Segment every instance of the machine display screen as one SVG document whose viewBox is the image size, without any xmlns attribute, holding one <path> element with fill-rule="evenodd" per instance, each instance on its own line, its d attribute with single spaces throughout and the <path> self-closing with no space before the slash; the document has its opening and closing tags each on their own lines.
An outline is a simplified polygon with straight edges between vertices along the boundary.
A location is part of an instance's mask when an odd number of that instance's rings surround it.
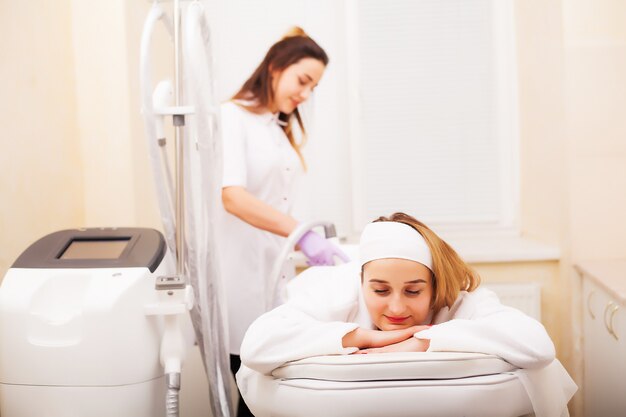
<svg viewBox="0 0 626 417">
<path fill-rule="evenodd" d="M 69 245 L 59 257 L 59 259 L 118 259 L 128 244 L 130 237 L 129 238 L 94 240 L 80 240 L 76 239 L 71 241 Z"/>
</svg>

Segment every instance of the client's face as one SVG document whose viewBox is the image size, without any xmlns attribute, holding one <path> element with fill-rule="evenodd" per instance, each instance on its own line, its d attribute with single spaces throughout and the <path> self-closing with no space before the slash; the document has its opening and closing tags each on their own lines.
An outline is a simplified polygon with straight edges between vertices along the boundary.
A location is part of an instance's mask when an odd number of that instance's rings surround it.
<svg viewBox="0 0 626 417">
<path fill-rule="evenodd" d="M 403 259 L 390 258 L 371 261 L 364 265 L 362 291 L 371 319 L 380 330 L 392 330 L 403 329 L 414 325 L 431 324 L 426 322 L 429 316 L 432 291 L 432 273 L 427 267 L 417 262 Z"/>
</svg>

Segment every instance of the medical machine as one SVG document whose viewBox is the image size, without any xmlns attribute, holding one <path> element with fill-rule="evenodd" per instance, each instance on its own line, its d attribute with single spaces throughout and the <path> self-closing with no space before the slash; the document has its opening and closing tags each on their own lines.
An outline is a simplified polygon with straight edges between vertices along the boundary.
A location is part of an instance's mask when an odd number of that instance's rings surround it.
<svg viewBox="0 0 626 417">
<path fill-rule="evenodd" d="M 153 1 L 142 31 L 140 51 L 140 67 L 141 109 L 159 210 L 165 239 L 169 252 L 176 255 L 176 274 L 194 288 L 194 306 L 190 314 L 201 359 L 201 366 L 206 376 L 208 389 L 202 396 L 208 399 L 212 417 L 228 417 L 233 415 L 226 316 L 223 301 L 221 271 L 217 249 L 216 224 L 221 206 L 221 146 L 217 99 L 214 90 L 214 74 L 212 67 L 211 31 L 208 18 L 208 0 L 197 0 L 190 2 L 175 0 L 169 3 Z M 153 52 L 162 48 L 155 35 L 160 30 L 171 37 L 173 48 L 173 78 L 153 82 Z M 163 125 L 169 118 L 172 122 L 174 136 L 169 150 L 174 150 L 174 176 L 169 169 L 168 142 Z M 173 12 L 168 15 L 167 6 L 171 6 Z"/>
<path fill-rule="evenodd" d="M 156 187 L 156 198 L 163 224 L 163 235 L 156 230 L 139 228 L 110 228 L 65 230 L 45 236 L 26 249 L 9 270 L 0 287 L 0 415 L 7 417 L 93 417 L 113 415 L 123 417 L 177 417 L 182 364 L 188 350 L 196 341 L 209 388 L 203 395 L 209 399 L 213 417 L 232 416 L 231 390 L 225 318 L 222 306 L 219 260 L 216 255 L 215 214 L 219 207 L 221 147 L 213 76 L 207 1 L 185 2 L 174 0 L 169 5 L 154 1 L 146 18 L 141 38 L 140 69 L 141 105 L 150 162 Z M 151 76 L 154 35 L 160 24 L 173 41 L 174 80 L 154 83 Z M 164 121 L 169 117 L 173 118 L 175 175 L 168 170 Z"/>
<path fill-rule="evenodd" d="M 100 228 L 66 230 L 52 233 L 35 242 L 22 253 L 8 271 L 0 287 L 0 414 L 9 417 L 55 416 L 166 416 L 166 401 L 171 378 L 180 378 L 167 373 L 180 369 L 186 350 L 192 345 L 193 337 L 183 337 L 184 324 L 190 329 L 187 312 L 191 308 L 193 298 L 190 287 L 165 273 L 170 269 L 163 236 L 157 230 L 138 228 Z"/>
</svg>

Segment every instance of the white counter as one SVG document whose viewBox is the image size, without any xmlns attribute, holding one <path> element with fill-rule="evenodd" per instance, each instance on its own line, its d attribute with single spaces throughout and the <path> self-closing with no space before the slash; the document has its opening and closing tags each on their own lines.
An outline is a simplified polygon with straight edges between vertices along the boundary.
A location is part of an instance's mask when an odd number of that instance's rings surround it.
<svg viewBox="0 0 626 417">
<path fill-rule="evenodd" d="M 626 304 L 626 259 L 618 259 L 614 260 L 588 261 L 578 263 L 575 267 L 579 273 L 587 276 L 614 298 L 622 304 Z"/>
</svg>

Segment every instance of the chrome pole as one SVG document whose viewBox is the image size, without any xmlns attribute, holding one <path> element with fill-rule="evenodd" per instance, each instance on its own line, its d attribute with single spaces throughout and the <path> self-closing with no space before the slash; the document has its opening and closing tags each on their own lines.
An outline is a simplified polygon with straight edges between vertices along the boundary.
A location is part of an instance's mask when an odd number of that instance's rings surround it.
<svg viewBox="0 0 626 417">
<path fill-rule="evenodd" d="M 182 129 L 185 124 L 184 114 L 174 114 L 173 119 L 174 131 L 176 154 L 175 153 L 176 175 L 176 239 L 177 261 L 177 275 L 183 279 L 185 272 L 185 248 L 184 244 L 185 240 L 184 203 L 185 194 L 184 191 L 184 141 Z M 175 105 L 178 109 L 181 104 L 181 75 L 182 77 L 180 50 L 181 43 L 180 34 L 180 25 L 181 17 L 180 0 L 174 0 L 174 44 L 175 66 Z"/>
<path fill-rule="evenodd" d="M 176 195 L 175 210 L 176 221 L 175 228 L 177 264 L 176 278 L 184 285 L 188 282 L 185 273 L 185 241 L 184 200 L 185 196 L 184 183 L 184 143 L 183 128 L 185 124 L 184 113 L 173 114 L 173 120 L 175 144 Z M 175 82 L 175 107 L 180 110 L 181 102 L 181 79 L 182 75 L 180 49 L 181 44 L 180 33 L 181 13 L 180 0 L 174 0 L 174 40 Z M 166 400 L 166 409 L 167 417 L 179 417 L 180 371 L 167 375 L 168 394 Z"/>
</svg>

